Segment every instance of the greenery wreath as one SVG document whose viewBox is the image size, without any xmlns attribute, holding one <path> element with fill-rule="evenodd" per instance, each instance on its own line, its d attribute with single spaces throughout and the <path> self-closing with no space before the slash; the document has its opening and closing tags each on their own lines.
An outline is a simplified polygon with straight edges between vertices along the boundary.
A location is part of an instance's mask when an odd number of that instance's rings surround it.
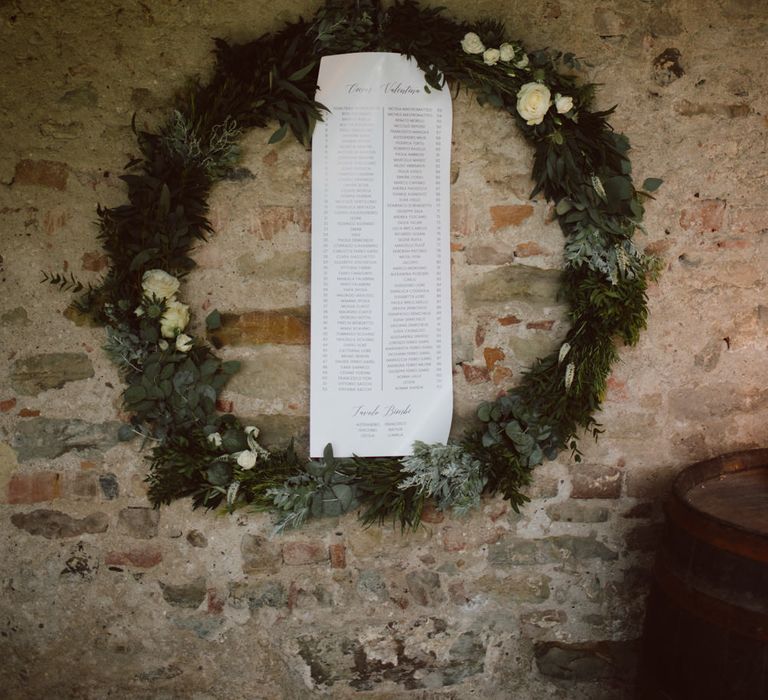
<svg viewBox="0 0 768 700">
<path fill-rule="evenodd" d="M 458 22 L 411 0 L 400 0 L 384 11 L 376 0 L 330 1 L 309 21 L 300 20 L 242 46 L 215 39 L 216 68 L 210 83 L 190 86 L 159 133 L 136 131 L 141 154 L 124 168 L 129 203 L 113 208 L 98 208 L 101 240 L 111 264 L 102 281 L 85 289 L 75 278 L 49 273 L 45 279 L 82 295 L 73 303 L 106 326 L 106 350 L 125 378 L 124 406 L 133 416 L 120 432 L 123 440 L 138 434 L 152 444 L 148 477 L 150 499 L 156 506 L 191 495 L 195 507 L 251 507 L 276 513 L 277 529 L 299 526 L 310 516 L 338 515 L 356 508 L 366 524 L 394 519 L 402 528 L 418 526 L 425 499 L 433 498 L 438 508 L 462 512 L 478 504 L 481 493 L 502 493 L 516 511 L 527 499 L 521 491 L 535 466 L 569 448 L 578 461 L 577 432 L 601 432 L 595 419 L 617 351 L 616 340 L 633 345 L 646 324 L 646 284 L 658 271 L 657 262 L 634 247 L 632 236 L 641 225 L 644 202 L 662 181 L 647 179 L 640 192 L 632 185 L 628 140 L 606 123 L 612 111 L 590 112 L 595 86 L 577 82 L 578 61 L 573 55 L 543 50 L 526 53 L 519 42 L 508 40 L 503 26 L 496 21 Z M 213 232 L 206 215 L 210 187 L 229 172 L 238 159 L 237 137 L 245 128 L 280 123 L 269 142 L 278 142 L 289 130 L 306 146 L 325 108 L 314 100 L 319 59 L 322 55 L 380 50 L 413 56 L 426 75 L 426 90 L 453 86 L 474 91 L 478 101 L 511 114 L 534 147 L 533 189 L 552 202 L 566 240 L 561 294 L 570 306 L 570 329 L 558 352 L 536 361 L 516 388 L 478 407 L 479 426 L 453 445 L 415 445 L 412 457 L 335 459 L 329 445 L 321 462 L 299 457 L 294 448 L 270 452 L 257 444 L 258 430 L 216 410 L 217 396 L 240 364 L 220 361 L 203 339 L 188 336 L 189 307 L 177 299 L 181 279 L 195 264 L 189 249 Z M 219 328 L 221 318 L 216 310 L 205 319 L 208 330 Z"/>
</svg>

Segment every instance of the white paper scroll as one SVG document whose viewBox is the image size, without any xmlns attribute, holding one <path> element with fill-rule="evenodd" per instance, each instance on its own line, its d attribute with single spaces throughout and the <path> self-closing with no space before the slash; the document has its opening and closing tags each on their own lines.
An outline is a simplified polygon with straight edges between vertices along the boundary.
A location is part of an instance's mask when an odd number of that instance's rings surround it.
<svg viewBox="0 0 768 700">
<path fill-rule="evenodd" d="M 425 78 L 415 63 L 398 54 L 364 53 L 322 57 L 319 73 L 317 100 L 331 110 L 315 128 L 312 149 L 312 229 L 310 455 L 319 457 L 330 442 L 336 456 L 382 456 L 411 454 L 413 441 L 445 442 L 449 433 L 453 405 L 451 351 L 449 184 L 452 115 L 449 90 L 424 92 Z"/>
</svg>

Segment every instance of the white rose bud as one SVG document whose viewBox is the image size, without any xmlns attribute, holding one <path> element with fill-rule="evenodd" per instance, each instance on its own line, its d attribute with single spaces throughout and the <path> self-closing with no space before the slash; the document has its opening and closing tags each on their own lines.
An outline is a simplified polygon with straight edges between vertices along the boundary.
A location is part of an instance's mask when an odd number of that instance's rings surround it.
<svg viewBox="0 0 768 700">
<path fill-rule="evenodd" d="M 163 339 L 162 339 L 158 341 L 158 347 L 163 351 L 167 350 L 169 346 L 169 345 L 167 341 Z"/>
<path fill-rule="evenodd" d="M 144 310 L 142 306 L 139 306 L 135 309 L 134 314 L 138 317 L 140 317 L 144 315 Z"/>
<path fill-rule="evenodd" d="M 215 432 L 208 435 L 207 439 L 210 444 L 217 448 L 221 447 L 223 441 L 221 436 L 219 432 Z"/>
<path fill-rule="evenodd" d="M 158 269 L 153 269 L 145 272 L 142 278 L 142 285 L 143 291 L 146 296 L 153 297 L 160 299 L 169 299 L 173 297 L 179 289 L 180 283 L 178 279 L 162 270 Z"/>
<path fill-rule="evenodd" d="M 481 54 L 485 51 L 485 47 L 477 34 L 469 31 L 461 42 L 462 49 L 469 54 Z"/>
<path fill-rule="evenodd" d="M 515 47 L 508 43 L 503 43 L 499 48 L 500 60 L 505 62 L 509 62 L 513 59 L 515 54 Z"/>
<path fill-rule="evenodd" d="M 514 66 L 521 69 L 526 67 L 529 63 L 529 58 L 527 54 L 523 53 L 522 57 L 514 63 Z"/>
<path fill-rule="evenodd" d="M 173 338 L 185 329 L 190 319 L 189 308 L 186 304 L 173 300 L 167 303 L 165 311 L 160 321 L 162 336 L 166 338 Z"/>
<path fill-rule="evenodd" d="M 257 456 L 255 452 L 249 450 L 245 450 L 238 453 L 237 460 L 237 464 L 244 470 L 248 470 L 252 469 L 255 465 L 257 460 Z"/>
<path fill-rule="evenodd" d="M 560 114 L 564 114 L 570 111 L 573 107 L 573 98 L 570 96 L 564 96 L 556 93 L 555 99 L 555 103 L 556 111 Z"/>
<path fill-rule="evenodd" d="M 178 351 L 183 352 L 188 352 L 193 346 L 193 340 L 188 334 L 180 333 L 176 338 L 175 346 Z"/>
<path fill-rule="evenodd" d="M 535 125 L 540 124 L 551 105 L 551 94 L 549 89 L 543 84 L 533 82 L 524 84 L 520 89 L 517 96 L 517 110 L 521 117 L 526 120 L 527 125 Z"/>
<path fill-rule="evenodd" d="M 492 66 L 499 62 L 500 54 L 500 50 L 492 48 L 486 50 L 483 54 L 483 60 L 486 65 Z"/>
<path fill-rule="evenodd" d="M 244 431 L 247 436 L 252 436 L 254 440 L 258 437 L 260 430 L 255 426 L 245 426 Z"/>
</svg>

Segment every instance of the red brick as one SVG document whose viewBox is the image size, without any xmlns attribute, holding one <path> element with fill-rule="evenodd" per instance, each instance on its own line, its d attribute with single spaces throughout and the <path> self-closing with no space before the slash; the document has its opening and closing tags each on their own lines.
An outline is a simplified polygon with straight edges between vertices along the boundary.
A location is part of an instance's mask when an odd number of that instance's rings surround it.
<svg viewBox="0 0 768 700">
<path fill-rule="evenodd" d="M 289 565 L 304 565 L 327 562 L 329 559 L 329 552 L 325 545 L 318 541 L 297 541 L 283 544 L 282 549 L 282 555 L 284 564 Z"/>
<path fill-rule="evenodd" d="M 450 219 L 451 233 L 464 236 L 471 234 L 473 228 L 469 206 L 462 202 L 452 201 L 450 207 Z"/>
<path fill-rule="evenodd" d="M 737 207 L 730 210 L 730 217 L 731 223 L 730 228 L 731 234 L 742 235 L 754 235 L 768 232 L 768 207 L 763 207 L 741 208 Z"/>
<path fill-rule="evenodd" d="M 98 272 L 106 268 L 109 263 L 109 259 L 107 255 L 98 251 L 89 252 L 83 253 L 81 260 L 83 270 Z"/>
<path fill-rule="evenodd" d="M 524 204 L 520 205 L 499 205 L 490 207 L 490 214 L 492 222 L 491 230 L 494 232 L 507 227 L 519 225 L 533 214 L 533 206 L 529 204 Z"/>
<path fill-rule="evenodd" d="M 226 595 L 215 588 L 207 588 L 207 612 L 210 614 L 222 614 L 226 600 Z"/>
<path fill-rule="evenodd" d="M 669 250 L 672 244 L 672 242 L 668 239 L 660 239 L 649 244 L 644 248 L 644 252 L 649 255 L 661 255 Z"/>
<path fill-rule="evenodd" d="M 607 381 L 607 387 L 606 400 L 611 401 L 625 401 L 629 399 L 629 394 L 626 388 L 626 381 L 619 380 L 613 377 L 609 377 Z"/>
<path fill-rule="evenodd" d="M 509 378 L 513 376 L 513 372 L 510 368 L 501 366 L 494 368 L 492 375 L 492 379 L 493 383 L 498 385 L 506 382 Z"/>
<path fill-rule="evenodd" d="M 694 203 L 690 206 L 682 211 L 680 217 L 680 224 L 683 229 L 690 230 L 700 234 L 717 232 L 721 230 L 723 226 L 726 206 L 726 202 L 719 199 L 705 199 Z"/>
<path fill-rule="evenodd" d="M 467 540 L 463 533 L 453 528 L 449 527 L 443 530 L 442 536 L 443 550 L 450 552 L 455 552 L 464 551 L 467 547 Z"/>
<path fill-rule="evenodd" d="M 526 328 L 536 330 L 551 330 L 554 324 L 554 320 L 542 320 L 538 321 L 534 321 L 526 323 Z"/>
<path fill-rule="evenodd" d="M 472 384 L 478 384 L 488 382 L 490 381 L 490 372 L 484 367 L 479 367 L 465 363 L 462 363 L 462 369 L 467 383 Z"/>
<path fill-rule="evenodd" d="M 445 518 L 444 513 L 438 509 L 432 500 L 427 500 L 424 504 L 421 515 L 421 521 L 430 524 L 438 524 L 443 522 Z"/>
<path fill-rule="evenodd" d="M 26 185 L 39 186 L 62 190 L 66 188 L 68 173 L 66 164 L 54 161 L 25 159 L 17 162 L 13 183 L 15 185 Z"/>
<path fill-rule="evenodd" d="M 450 248 L 452 252 L 460 252 L 464 250 L 465 248 L 464 244 L 458 243 L 450 243 Z"/>
<path fill-rule="evenodd" d="M 523 242 L 514 248 L 514 255 L 517 257 L 530 257 L 545 254 L 547 251 L 535 242 Z"/>
<path fill-rule="evenodd" d="M 17 415 L 24 418 L 33 417 L 37 417 L 41 414 L 40 410 L 34 410 L 26 408 L 22 408 Z"/>
<path fill-rule="evenodd" d="M 330 545 L 329 552 L 331 564 L 331 568 L 336 569 L 341 569 L 346 568 L 346 546 L 342 543 L 335 543 Z"/>
<path fill-rule="evenodd" d="M 47 235 L 52 235 L 66 226 L 70 218 L 70 212 L 63 210 L 60 206 L 46 212 L 43 221 L 43 229 Z M 67 269 L 67 263 L 65 260 L 64 268 Z"/>
<path fill-rule="evenodd" d="M 751 247 L 752 243 L 746 239 L 740 238 L 736 238 L 732 239 L 722 239 L 715 242 L 715 249 L 745 249 Z"/>
<path fill-rule="evenodd" d="M 480 541 L 484 544 L 493 544 L 498 542 L 504 537 L 507 532 L 504 528 L 500 527 L 495 528 L 486 530 L 481 533 Z"/>
<path fill-rule="evenodd" d="M 24 504 L 51 501 L 60 497 L 61 493 L 61 476 L 58 472 L 42 471 L 27 473 L 16 473 L 12 475 L 7 487 L 7 503 L 14 504 Z"/>
<path fill-rule="evenodd" d="M 507 514 L 509 510 L 509 505 L 507 501 L 501 500 L 496 500 L 490 502 L 484 509 L 485 514 L 489 517 L 492 522 L 496 522 L 500 518 Z"/>
<path fill-rule="evenodd" d="M 250 233 L 254 235 L 260 240 L 272 240 L 275 235 L 284 231 L 290 226 L 295 226 L 302 232 L 310 232 L 311 212 L 309 207 L 271 206 L 257 207 L 256 217 L 249 229 Z"/>
<path fill-rule="evenodd" d="M 162 552 L 156 547 L 147 546 L 145 547 L 137 547 L 122 551 L 110 551 L 106 554 L 105 563 L 108 566 L 130 566 L 147 569 L 158 565 L 162 560 Z"/>
<path fill-rule="evenodd" d="M 6 400 L 0 401 L 0 412 L 6 413 L 13 409 L 16 405 L 18 399 L 12 398 Z"/>
<path fill-rule="evenodd" d="M 480 323 L 476 326 L 475 335 L 475 343 L 477 347 L 481 346 L 485 340 L 487 330 L 484 324 Z"/>
<path fill-rule="evenodd" d="M 225 345 L 231 346 L 273 344 L 296 345 L 308 345 L 310 336 L 309 316 L 306 307 L 270 311 L 253 311 L 240 314 L 222 314 L 222 327 L 208 333 L 210 340 L 218 347 Z"/>
<path fill-rule="evenodd" d="M 262 158 L 262 162 L 267 166 L 271 166 L 276 164 L 278 160 L 278 154 L 276 150 L 272 149 Z"/>
<path fill-rule="evenodd" d="M 494 347 L 489 347 L 484 349 L 483 354 L 487 369 L 489 370 L 493 369 L 494 365 L 505 358 L 505 353 L 500 348 Z"/>
<path fill-rule="evenodd" d="M 229 400 L 217 399 L 215 406 L 217 411 L 224 413 L 232 413 L 234 409 L 233 401 Z"/>
<path fill-rule="evenodd" d="M 501 317 L 497 319 L 499 324 L 502 326 L 506 326 L 515 325 L 521 323 L 521 319 L 513 315 L 508 315 L 510 316 Z"/>
</svg>

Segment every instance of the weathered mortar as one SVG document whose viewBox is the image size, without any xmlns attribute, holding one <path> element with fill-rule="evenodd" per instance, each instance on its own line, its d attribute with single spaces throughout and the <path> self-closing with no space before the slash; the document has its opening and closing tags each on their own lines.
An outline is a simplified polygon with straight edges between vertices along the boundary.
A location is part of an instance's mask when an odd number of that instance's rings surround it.
<svg viewBox="0 0 768 700">
<path fill-rule="evenodd" d="M 417 534 L 360 528 L 352 516 L 314 523 L 299 532 L 271 540 L 268 517 L 243 513 L 224 518 L 191 511 L 186 501 L 154 513 L 145 501 L 143 459 L 134 445 L 115 444 L 120 378 L 100 350 L 103 333 L 64 313 L 68 298 L 39 283 L 38 270 L 67 268 L 92 281 L 106 265 L 95 236 L 94 205 L 118 205 L 125 196 L 118 170 L 136 151 L 129 124 L 135 110 L 140 125 L 156 126 L 186 78 L 210 70 L 211 35 L 244 40 L 314 11 L 318 3 L 282 0 L 266 6 L 237 0 L 170 2 L 0 0 L 0 334 L 0 557 L 3 563 L 0 603 L 0 686 L 5 697 L 258 698 L 352 697 L 620 699 L 628 690 L 663 492 L 680 466 L 712 454 L 766 444 L 768 419 L 766 336 L 768 325 L 767 87 L 761 61 L 768 36 L 768 9 L 761 0 L 546 2 L 441 2 L 461 17 L 497 16 L 532 49 L 545 45 L 573 51 L 593 64 L 588 77 L 601 84 L 598 106 L 619 105 L 611 123 L 631 138 L 636 176 L 665 178 L 638 241 L 666 261 L 664 277 L 650 290 L 650 326 L 637 348 L 623 350 L 600 417 L 607 430 L 597 443 L 585 438 L 581 465 L 562 458 L 537 470 L 531 501 L 518 515 L 496 498 L 466 520 L 431 511 Z M 529 359 L 553 346 L 564 330 L 563 309 L 552 296 L 563 240 L 544 201 L 529 201 L 531 154 L 513 124 L 461 95 L 455 102 L 452 204 L 454 358 L 457 425 L 470 418 L 476 402 L 513 382 Z M 279 442 L 290 432 L 305 437 L 308 393 L 309 154 L 294 143 L 268 147 L 266 130 L 248 134 L 238 175 L 217 187 L 210 202 L 216 235 L 196 256 L 200 265 L 183 289 L 192 306 L 230 312 L 221 355 L 244 360 L 245 369 L 221 398 Z"/>
</svg>

